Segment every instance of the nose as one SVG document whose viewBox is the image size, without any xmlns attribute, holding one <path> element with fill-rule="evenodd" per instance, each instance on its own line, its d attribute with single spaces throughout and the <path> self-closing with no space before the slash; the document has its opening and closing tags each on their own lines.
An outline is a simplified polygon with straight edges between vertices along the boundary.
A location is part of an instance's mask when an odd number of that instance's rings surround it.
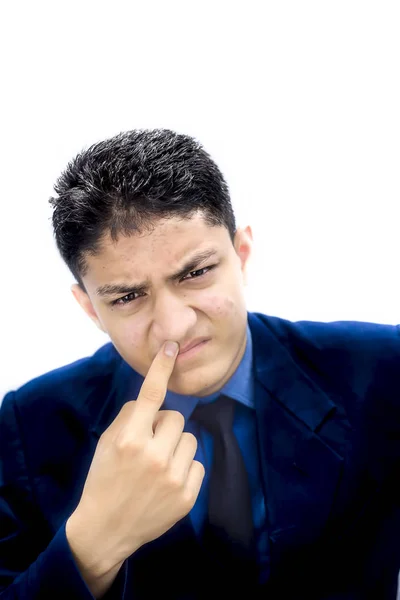
<svg viewBox="0 0 400 600">
<path fill-rule="evenodd" d="M 170 291 L 164 291 L 157 298 L 154 305 L 153 319 L 152 324 L 153 334 L 159 346 L 166 340 L 171 340 L 179 342 L 187 341 L 190 336 L 190 332 L 195 329 L 197 318 L 195 309 L 189 305 L 183 297 Z"/>
</svg>

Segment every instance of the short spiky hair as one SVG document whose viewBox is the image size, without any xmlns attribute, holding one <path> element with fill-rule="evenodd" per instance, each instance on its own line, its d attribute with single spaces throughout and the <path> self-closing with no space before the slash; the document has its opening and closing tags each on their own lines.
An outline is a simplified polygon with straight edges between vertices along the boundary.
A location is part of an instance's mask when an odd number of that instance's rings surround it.
<svg viewBox="0 0 400 600">
<path fill-rule="evenodd" d="M 127 131 L 95 144 L 78 154 L 59 177 L 54 187 L 57 196 L 49 199 L 54 210 L 52 220 L 57 246 L 62 257 L 79 283 L 86 270 L 85 255 L 98 253 L 103 236 L 109 233 L 115 241 L 119 235 L 128 235 L 150 229 L 157 219 L 172 217 L 189 218 L 200 210 L 211 226 L 225 226 L 233 240 L 236 227 L 228 187 L 221 172 L 209 155 L 197 141 L 191 137 L 165 129 Z"/>
</svg>

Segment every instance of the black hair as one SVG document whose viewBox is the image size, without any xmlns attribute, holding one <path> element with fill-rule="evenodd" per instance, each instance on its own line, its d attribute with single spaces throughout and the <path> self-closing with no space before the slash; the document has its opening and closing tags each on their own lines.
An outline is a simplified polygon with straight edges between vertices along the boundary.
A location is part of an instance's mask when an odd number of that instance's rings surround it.
<svg viewBox="0 0 400 600">
<path fill-rule="evenodd" d="M 94 255 L 99 251 L 102 239 L 108 234 L 116 241 L 119 235 L 130 235 L 151 229 L 158 219 L 176 217 L 189 218 L 198 212 L 202 213 L 207 223 L 212 226 L 225 226 L 233 240 L 236 228 L 235 219 L 227 184 L 219 168 L 197 140 L 187 135 L 179 134 L 168 129 L 130 130 L 94 144 L 77 155 L 67 166 L 58 179 L 54 187 L 57 197 L 52 197 L 49 201 L 53 208 L 52 222 L 57 246 L 63 259 L 82 288 L 82 278 L 86 272 L 85 255 L 90 254 Z"/>
</svg>

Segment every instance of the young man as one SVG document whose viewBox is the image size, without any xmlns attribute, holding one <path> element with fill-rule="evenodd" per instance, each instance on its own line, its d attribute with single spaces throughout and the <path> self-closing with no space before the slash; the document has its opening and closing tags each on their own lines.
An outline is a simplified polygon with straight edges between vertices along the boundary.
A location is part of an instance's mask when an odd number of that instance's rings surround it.
<svg viewBox="0 0 400 600">
<path fill-rule="evenodd" d="M 0 599 L 121 599 L 229 597 L 243 592 L 248 597 L 326 599 L 395 599 L 399 567 L 400 341 L 397 327 L 357 323 L 296 323 L 247 312 L 243 294 L 244 276 L 251 249 L 251 229 L 237 229 L 226 182 L 211 158 L 193 138 L 166 130 L 128 132 L 96 144 L 76 157 L 57 181 L 53 220 L 58 249 L 75 278 L 74 296 L 94 323 L 109 335 L 111 342 L 89 357 L 33 380 L 5 397 L 0 409 Z"/>
</svg>

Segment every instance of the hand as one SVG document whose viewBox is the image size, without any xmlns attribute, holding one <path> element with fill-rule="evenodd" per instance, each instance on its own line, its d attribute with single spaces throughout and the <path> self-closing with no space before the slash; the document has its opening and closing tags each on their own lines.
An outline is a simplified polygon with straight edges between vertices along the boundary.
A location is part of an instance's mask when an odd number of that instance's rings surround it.
<svg viewBox="0 0 400 600">
<path fill-rule="evenodd" d="M 183 431 L 184 419 L 178 411 L 159 411 L 164 400 L 168 382 L 174 366 L 178 345 L 173 344 L 173 357 L 166 354 L 163 346 L 156 356 L 143 383 L 137 400 L 127 402 L 112 423 L 100 438 L 92 461 L 79 504 L 67 523 L 66 529 L 68 541 L 81 569 L 94 571 L 100 576 L 113 569 L 144 544 L 162 535 L 191 510 L 197 498 L 204 476 L 204 467 L 194 459 L 197 447 L 196 437 Z"/>
</svg>

